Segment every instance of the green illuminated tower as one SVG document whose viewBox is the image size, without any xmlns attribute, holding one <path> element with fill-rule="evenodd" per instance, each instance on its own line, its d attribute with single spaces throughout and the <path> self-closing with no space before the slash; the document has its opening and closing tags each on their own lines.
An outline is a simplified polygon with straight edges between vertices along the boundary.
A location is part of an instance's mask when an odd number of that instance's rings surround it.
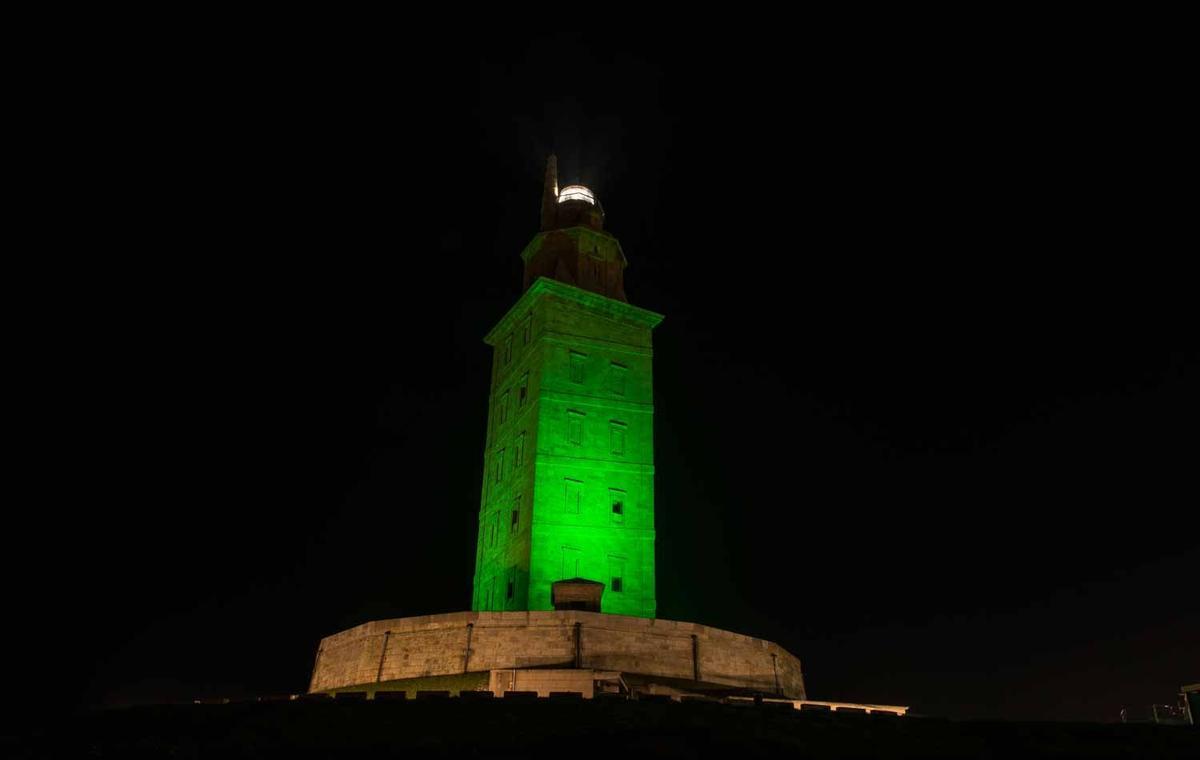
<svg viewBox="0 0 1200 760">
<path fill-rule="evenodd" d="M 653 618 L 656 612 L 653 464 L 652 330 L 663 316 L 627 304 L 623 286 L 624 255 L 616 238 L 603 231 L 603 210 L 589 189 L 579 186 L 558 187 L 555 157 L 547 163 L 541 230 L 521 253 L 524 264 L 524 294 L 484 339 L 494 352 L 472 610 L 551 610 L 551 585 L 559 580 L 584 579 L 602 584 L 601 611 Z"/>
</svg>

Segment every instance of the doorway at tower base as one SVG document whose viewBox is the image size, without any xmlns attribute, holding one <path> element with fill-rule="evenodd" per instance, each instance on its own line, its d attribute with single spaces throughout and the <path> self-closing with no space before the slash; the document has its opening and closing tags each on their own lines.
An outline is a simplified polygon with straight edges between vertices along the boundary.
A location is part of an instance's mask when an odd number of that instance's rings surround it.
<svg viewBox="0 0 1200 760">
<path fill-rule="evenodd" d="M 770 694 L 792 699 L 806 698 L 800 660 L 773 642 L 694 623 L 572 610 L 561 611 L 467 612 L 372 621 L 324 638 L 318 650 L 308 692 L 324 692 L 354 688 L 367 691 L 387 682 L 489 673 L 493 671 L 558 671 L 581 670 L 619 674 L 628 689 L 650 693 L 688 694 L 713 692 Z M 545 689 L 578 692 L 579 688 Z"/>
</svg>

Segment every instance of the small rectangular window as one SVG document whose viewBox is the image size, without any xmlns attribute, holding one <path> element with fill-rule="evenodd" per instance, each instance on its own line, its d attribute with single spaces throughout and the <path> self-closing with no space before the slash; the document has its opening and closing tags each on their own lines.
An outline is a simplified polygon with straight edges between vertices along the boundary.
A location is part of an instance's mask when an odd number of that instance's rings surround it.
<svg viewBox="0 0 1200 760">
<path fill-rule="evenodd" d="M 569 375 L 571 383 L 583 383 L 584 379 L 584 366 L 586 359 L 586 355 L 572 350 L 569 359 L 570 362 Z"/>
<path fill-rule="evenodd" d="M 582 573 L 582 550 L 572 547 L 562 546 L 562 561 L 561 578 L 566 579 L 581 577 Z"/>
<path fill-rule="evenodd" d="M 513 337 L 511 334 L 505 339 L 504 354 L 504 363 L 507 364 L 512 361 Z"/>
<path fill-rule="evenodd" d="M 624 520 L 626 499 L 627 493 L 623 490 L 614 488 L 610 488 L 610 507 L 613 524 L 623 524 Z"/>
<path fill-rule="evenodd" d="M 513 508 L 511 516 L 511 522 L 510 531 L 515 534 L 515 533 L 519 532 L 520 520 L 520 512 L 519 508 Z"/>
<path fill-rule="evenodd" d="M 514 450 L 514 469 L 519 468 L 523 465 L 523 456 L 525 440 L 525 433 L 523 430 L 516 438 Z"/>
<path fill-rule="evenodd" d="M 568 443 L 577 446 L 582 445 L 583 413 L 575 410 L 568 410 L 567 429 L 567 437 Z"/>
<path fill-rule="evenodd" d="M 610 445 L 611 453 L 619 456 L 623 456 L 625 451 L 627 424 L 614 420 L 610 422 Z"/>
<path fill-rule="evenodd" d="M 505 423 L 507 419 L 508 408 L 509 404 L 509 391 L 505 390 L 501 395 L 500 401 L 499 418 L 501 424 Z"/>
<path fill-rule="evenodd" d="M 615 395 L 624 396 L 626 392 L 626 387 L 627 367 L 613 361 L 610 365 L 609 380 L 609 391 Z"/>
<path fill-rule="evenodd" d="M 609 556 L 608 560 L 610 583 L 609 588 L 612 592 L 619 593 L 623 592 L 623 582 L 625 566 L 625 558 L 618 556 Z"/>
<path fill-rule="evenodd" d="M 527 372 L 522 375 L 518 389 L 518 407 L 523 406 L 527 397 L 529 376 Z"/>
<path fill-rule="evenodd" d="M 578 514 L 580 511 L 582 492 L 582 481 L 570 478 L 565 478 L 564 510 L 569 513 Z"/>
<path fill-rule="evenodd" d="M 510 600 L 514 597 L 514 581 L 510 579 L 507 583 L 506 599 Z"/>
<path fill-rule="evenodd" d="M 505 450 L 501 448 L 497 453 L 495 461 L 495 481 L 498 483 L 502 481 L 504 466 L 504 456 Z"/>
<path fill-rule="evenodd" d="M 532 327 L 532 314 L 525 317 L 522 326 L 522 331 L 523 345 L 528 345 L 531 339 Z"/>
</svg>

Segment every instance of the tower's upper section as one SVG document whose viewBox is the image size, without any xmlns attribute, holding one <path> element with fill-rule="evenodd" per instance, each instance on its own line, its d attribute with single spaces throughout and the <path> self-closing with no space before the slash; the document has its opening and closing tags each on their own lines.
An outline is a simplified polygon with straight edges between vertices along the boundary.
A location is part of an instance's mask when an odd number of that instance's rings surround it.
<svg viewBox="0 0 1200 760">
<path fill-rule="evenodd" d="M 580 226 L 584 226 L 596 230 L 603 230 L 604 213 L 593 192 L 583 185 L 568 185 L 560 190 L 558 185 L 556 156 L 551 155 L 547 161 L 542 203 L 541 228 L 543 232 Z"/>
<path fill-rule="evenodd" d="M 538 277 L 547 277 L 621 301 L 627 301 L 623 286 L 623 271 L 627 263 L 618 241 L 603 230 L 604 213 L 599 201 L 591 190 L 581 185 L 568 185 L 559 190 L 556 157 L 552 155 L 547 160 L 541 212 L 541 231 L 521 253 L 525 265 L 523 288 L 527 290 Z"/>
</svg>

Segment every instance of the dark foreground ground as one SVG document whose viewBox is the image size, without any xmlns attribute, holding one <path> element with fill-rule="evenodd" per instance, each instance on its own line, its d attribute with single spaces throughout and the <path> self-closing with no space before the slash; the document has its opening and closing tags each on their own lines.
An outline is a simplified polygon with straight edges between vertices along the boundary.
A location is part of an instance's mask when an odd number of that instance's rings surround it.
<svg viewBox="0 0 1200 760">
<path fill-rule="evenodd" d="M 636 757 L 818 757 L 941 757 L 1200 758 L 1200 730 L 1185 726 L 1043 723 L 955 722 L 940 719 L 806 713 L 767 707 L 641 702 L 468 701 L 444 699 L 402 702 L 278 702 L 212 705 L 150 706 L 85 713 L 0 739 L 0 758 L 308 758 L 461 757 L 513 758 Z"/>
</svg>

